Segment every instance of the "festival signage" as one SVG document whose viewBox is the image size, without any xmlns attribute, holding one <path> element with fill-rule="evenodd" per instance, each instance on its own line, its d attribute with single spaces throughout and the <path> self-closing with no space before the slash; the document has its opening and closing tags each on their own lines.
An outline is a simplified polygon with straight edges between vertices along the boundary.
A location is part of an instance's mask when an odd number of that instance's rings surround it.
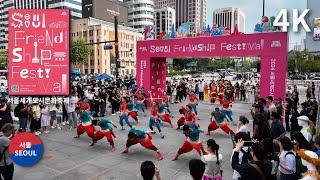
<svg viewBox="0 0 320 180">
<path fill-rule="evenodd" d="M 269 32 L 271 33 L 237 34 L 226 36 L 196 37 L 189 37 L 178 39 L 155 40 L 143 41 L 138 41 L 137 46 L 137 83 L 139 87 L 143 87 L 149 94 L 152 98 L 159 98 L 164 96 L 164 90 L 166 86 L 166 69 L 165 62 L 166 58 L 190 58 L 213 57 L 233 57 L 237 56 L 246 57 L 261 57 L 261 74 L 260 95 L 265 98 L 270 95 L 275 97 L 284 99 L 286 86 L 285 82 L 287 69 L 287 50 L 288 38 L 286 32 Z"/>
<path fill-rule="evenodd" d="M 65 9 L 53 10 L 17 9 L 11 9 L 9 12 L 9 51 L 8 80 L 9 84 L 8 89 L 9 95 L 69 95 L 69 10 Z"/>
</svg>

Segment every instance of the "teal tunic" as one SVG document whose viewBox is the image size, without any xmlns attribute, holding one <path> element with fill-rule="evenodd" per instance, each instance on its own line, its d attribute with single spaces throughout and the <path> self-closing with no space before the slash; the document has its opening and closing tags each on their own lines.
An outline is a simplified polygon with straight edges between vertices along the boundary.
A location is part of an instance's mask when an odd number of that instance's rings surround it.
<svg viewBox="0 0 320 180">
<path fill-rule="evenodd" d="M 146 136 L 146 132 L 141 130 L 138 130 L 134 128 L 133 128 L 128 132 L 134 132 L 132 133 L 136 134 L 136 136 L 140 139 L 144 139 Z"/>
</svg>

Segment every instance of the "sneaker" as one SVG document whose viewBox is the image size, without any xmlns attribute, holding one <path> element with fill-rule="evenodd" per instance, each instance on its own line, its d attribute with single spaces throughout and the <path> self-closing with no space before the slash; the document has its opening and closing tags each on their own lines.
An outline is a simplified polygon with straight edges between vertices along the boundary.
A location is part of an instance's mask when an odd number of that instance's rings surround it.
<svg viewBox="0 0 320 180">
<path fill-rule="evenodd" d="M 112 114 L 112 116 L 115 116 L 117 114 Z"/>
<path fill-rule="evenodd" d="M 51 129 L 55 129 L 56 127 L 55 126 L 51 126 Z"/>
<path fill-rule="evenodd" d="M 56 129 L 61 130 L 62 128 L 60 126 Z"/>
<path fill-rule="evenodd" d="M 164 139 L 165 136 L 163 136 L 165 135 L 161 133 L 160 135 L 161 139 Z"/>
<path fill-rule="evenodd" d="M 34 133 L 34 134 L 38 136 L 42 133 L 38 131 Z"/>
<path fill-rule="evenodd" d="M 62 125 L 65 126 L 67 124 L 64 122 L 62 122 Z"/>
<path fill-rule="evenodd" d="M 48 134 L 50 132 L 48 131 L 44 131 L 45 134 Z"/>
<path fill-rule="evenodd" d="M 67 120 L 66 124 L 69 125 L 69 122 Z"/>
</svg>

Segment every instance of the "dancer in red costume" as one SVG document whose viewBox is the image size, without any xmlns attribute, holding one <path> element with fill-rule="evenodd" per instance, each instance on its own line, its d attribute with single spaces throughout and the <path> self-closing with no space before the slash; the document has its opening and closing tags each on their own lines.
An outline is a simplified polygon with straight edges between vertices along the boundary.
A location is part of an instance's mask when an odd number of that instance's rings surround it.
<svg viewBox="0 0 320 180">
<path fill-rule="evenodd" d="M 179 128 L 184 125 L 186 120 L 185 113 L 183 109 L 179 109 L 180 117 L 177 122 L 177 127 L 178 125 L 177 130 L 181 129 Z"/>
<path fill-rule="evenodd" d="M 211 117 L 209 126 L 208 127 L 208 131 L 207 135 L 210 135 L 210 132 L 215 130 L 219 128 L 223 130 L 223 131 L 229 135 L 230 134 L 234 134 L 232 130 L 229 128 L 228 123 L 224 120 L 227 118 L 223 112 L 221 112 L 219 108 L 215 108 L 215 111 L 211 113 Z"/>
<path fill-rule="evenodd" d="M 172 125 L 170 114 L 167 112 L 166 111 L 166 107 L 163 103 L 162 106 L 161 104 L 158 110 L 158 113 L 159 117 L 162 121 L 167 123 L 170 124 L 171 127 L 173 127 L 173 123 Z"/>
<path fill-rule="evenodd" d="M 191 91 L 189 94 L 189 104 L 192 108 L 196 116 L 198 115 L 197 108 L 199 99 L 198 98 L 195 94 L 194 91 Z"/>
<path fill-rule="evenodd" d="M 145 102 L 145 97 L 142 92 L 141 90 L 138 90 L 136 94 L 134 95 L 136 99 L 136 107 L 139 112 L 140 108 L 143 112 L 145 116 L 146 115 L 145 112 L 144 106 L 145 104 L 144 100 Z"/>
<path fill-rule="evenodd" d="M 198 128 L 195 124 L 191 124 L 189 125 L 184 125 L 183 128 L 183 132 L 185 135 L 187 139 L 185 140 L 183 144 L 179 149 L 177 153 L 173 159 L 172 159 L 173 161 L 177 160 L 180 155 L 191 151 L 194 149 L 197 151 L 200 156 L 202 155 L 201 151 L 204 152 L 204 150 L 201 142 L 199 136 L 202 131 L 198 129 Z"/>
<path fill-rule="evenodd" d="M 121 112 L 121 116 L 120 114 L 119 119 L 120 117 L 119 122 L 122 128 L 122 130 L 124 130 L 124 126 L 123 121 L 125 121 L 127 125 L 131 128 L 133 126 L 129 123 L 128 112 L 128 108 L 127 99 L 124 97 L 122 97 L 121 104 L 121 108 L 120 106 Z"/>
<path fill-rule="evenodd" d="M 112 121 L 105 119 L 99 118 L 95 118 L 97 119 L 92 120 L 92 124 L 96 126 L 100 126 L 101 129 L 96 132 L 93 137 L 93 141 L 91 145 L 92 146 L 98 141 L 104 137 L 106 137 L 107 141 L 109 142 L 112 147 L 112 152 L 116 151 L 115 150 L 115 147 L 113 139 L 114 136 L 114 138 L 116 137 L 114 133 L 113 132 L 113 127 L 117 128 L 117 127 Z"/>
<path fill-rule="evenodd" d="M 131 116 L 135 121 L 138 126 L 139 123 L 138 119 L 137 115 L 138 117 L 137 111 L 134 107 L 133 103 L 129 102 L 128 105 L 128 116 Z"/>
<path fill-rule="evenodd" d="M 129 131 L 128 135 L 128 139 L 127 141 L 125 150 L 121 153 L 128 153 L 128 148 L 136 144 L 140 143 L 140 145 L 147 149 L 155 151 L 157 154 L 157 158 L 158 160 L 162 160 L 163 159 L 163 155 L 161 151 L 157 147 L 153 145 L 151 135 L 144 131 L 140 130 L 138 130 L 134 127 Z"/>
<path fill-rule="evenodd" d="M 221 106 L 223 104 L 225 91 L 225 86 L 223 81 L 220 81 L 219 84 L 219 88 L 218 95 Z"/>
<path fill-rule="evenodd" d="M 79 138 L 81 134 L 83 134 L 85 131 L 89 137 L 92 138 L 93 138 L 94 132 L 94 126 L 92 124 L 92 119 L 93 119 L 89 112 L 87 111 L 88 109 L 88 105 L 87 107 L 86 103 L 82 103 L 80 110 L 80 118 L 79 118 L 81 122 L 77 127 L 77 136 L 75 136 L 75 138 Z M 90 108 L 89 109 L 90 111 Z"/>
<path fill-rule="evenodd" d="M 210 86 L 210 101 L 213 105 L 215 103 L 217 96 L 218 92 L 218 88 L 214 81 L 213 81 Z"/>
<path fill-rule="evenodd" d="M 186 106 L 182 104 L 181 105 L 180 104 L 181 108 L 184 112 L 186 120 L 185 123 L 186 125 L 193 124 L 194 124 L 199 127 L 199 124 L 196 117 L 195 113 L 192 111 L 192 107 L 189 105 Z"/>
</svg>

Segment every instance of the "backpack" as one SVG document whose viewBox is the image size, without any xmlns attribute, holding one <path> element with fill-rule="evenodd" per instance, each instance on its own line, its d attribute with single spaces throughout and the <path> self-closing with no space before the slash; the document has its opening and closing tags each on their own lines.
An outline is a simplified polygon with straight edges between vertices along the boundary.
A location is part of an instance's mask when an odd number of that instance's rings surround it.
<svg viewBox="0 0 320 180">
<path fill-rule="evenodd" d="M 253 159 L 251 154 L 251 150 L 249 147 L 248 151 L 244 151 L 242 148 L 241 151 L 243 154 L 241 164 L 248 164 L 248 163 L 253 161 Z"/>
<path fill-rule="evenodd" d="M 306 167 L 304 165 L 303 167 L 302 161 L 300 156 L 296 155 L 292 152 L 287 152 L 285 155 L 285 157 L 289 154 L 293 155 L 295 157 L 296 163 L 296 173 L 295 171 L 296 177 L 297 179 L 301 179 L 302 177 L 302 175 L 301 174 L 307 171 Z"/>
</svg>

